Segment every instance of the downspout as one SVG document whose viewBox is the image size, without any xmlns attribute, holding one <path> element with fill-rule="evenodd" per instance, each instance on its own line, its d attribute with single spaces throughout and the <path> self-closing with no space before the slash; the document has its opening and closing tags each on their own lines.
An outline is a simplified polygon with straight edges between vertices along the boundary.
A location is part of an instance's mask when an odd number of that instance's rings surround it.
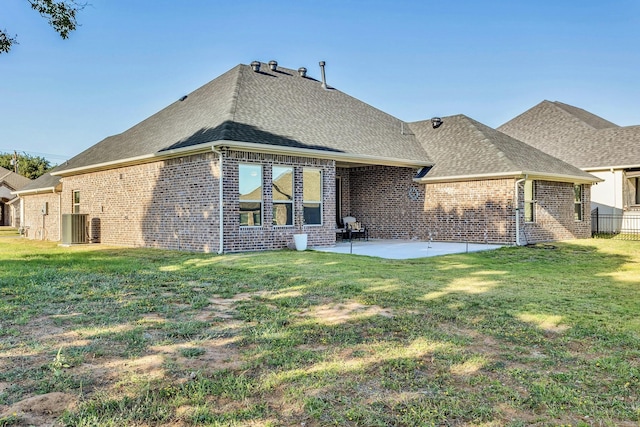
<svg viewBox="0 0 640 427">
<path fill-rule="evenodd" d="M 617 190 L 616 183 L 616 176 L 614 168 L 610 168 L 610 172 L 612 173 L 613 189 L 613 208 L 612 212 L 613 214 L 617 214 L 617 199 L 616 194 Z M 624 207 L 624 202 L 622 205 L 623 209 Z M 623 193 L 623 198 L 624 196 L 624 191 Z"/>
<path fill-rule="evenodd" d="M 59 205 L 58 224 L 59 232 L 58 237 L 59 237 L 58 241 L 62 241 L 62 192 L 59 192 Z M 55 194 L 55 189 L 53 191 Z"/>
<path fill-rule="evenodd" d="M 520 237 L 520 219 L 519 196 L 519 184 L 526 181 L 528 175 L 525 175 L 525 178 L 520 179 L 515 182 L 515 211 L 516 215 L 515 218 L 516 246 L 521 246 Z"/>
<path fill-rule="evenodd" d="M 223 155 L 222 151 L 218 151 L 212 145 L 212 151 L 219 155 L 219 247 L 218 254 L 223 254 L 224 250 L 224 228 L 223 221 L 224 217 L 223 200 Z"/>
</svg>

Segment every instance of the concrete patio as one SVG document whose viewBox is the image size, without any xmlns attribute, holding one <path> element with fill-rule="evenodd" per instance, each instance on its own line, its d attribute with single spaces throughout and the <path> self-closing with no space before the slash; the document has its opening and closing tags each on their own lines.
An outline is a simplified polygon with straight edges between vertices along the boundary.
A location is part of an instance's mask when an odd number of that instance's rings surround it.
<svg viewBox="0 0 640 427">
<path fill-rule="evenodd" d="M 391 259 L 406 259 L 427 257 L 451 254 L 482 251 L 495 249 L 505 246 L 497 244 L 461 243 L 451 242 L 434 242 L 411 240 L 393 240 L 371 239 L 367 241 L 359 240 L 337 242 L 335 246 L 327 247 L 310 247 L 311 250 L 335 253 L 363 255 Z"/>
</svg>

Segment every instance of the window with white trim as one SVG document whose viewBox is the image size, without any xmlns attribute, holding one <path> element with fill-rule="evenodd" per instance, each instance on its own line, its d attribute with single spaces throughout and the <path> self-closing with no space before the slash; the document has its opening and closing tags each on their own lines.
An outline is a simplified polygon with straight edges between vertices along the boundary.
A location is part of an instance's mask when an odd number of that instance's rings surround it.
<svg viewBox="0 0 640 427">
<path fill-rule="evenodd" d="M 287 166 L 273 166 L 272 171 L 272 189 L 273 211 L 273 226 L 293 226 L 293 214 L 294 202 L 293 191 L 294 187 L 293 182 L 293 167 Z"/>
<path fill-rule="evenodd" d="M 583 221 L 583 204 L 582 200 L 583 196 L 583 185 L 574 185 L 574 219 L 577 221 Z"/>
<path fill-rule="evenodd" d="M 78 190 L 74 190 L 73 193 L 73 213 L 76 214 L 80 213 L 80 191 Z"/>
<path fill-rule="evenodd" d="M 262 226 L 263 197 L 263 178 L 262 165 L 250 164 L 238 164 L 238 170 L 239 196 L 239 210 L 240 226 Z"/>
<path fill-rule="evenodd" d="M 323 192 L 322 183 L 322 171 L 319 169 L 304 167 L 303 170 L 303 212 L 304 224 L 309 225 L 322 225 L 322 196 Z"/>
<path fill-rule="evenodd" d="M 526 180 L 524 184 L 524 218 L 525 222 L 535 222 L 535 180 Z"/>
</svg>

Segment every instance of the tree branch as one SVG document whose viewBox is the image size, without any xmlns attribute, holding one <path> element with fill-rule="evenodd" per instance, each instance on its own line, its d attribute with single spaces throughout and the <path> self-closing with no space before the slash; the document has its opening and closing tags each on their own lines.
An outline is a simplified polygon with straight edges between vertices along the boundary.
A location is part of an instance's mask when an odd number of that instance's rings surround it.
<svg viewBox="0 0 640 427">
<path fill-rule="evenodd" d="M 0 30 L 0 54 L 9 52 L 13 44 L 18 44 L 15 37 L 10 37 L 6 32 L 6 30 Z"/>
<path fill-rule="evenodd" d="M 63 0 L 59 1 L 51 0 L 27 0 L 33 10 L 37 11 L 42 17 L 47 18 L 49 23 L 54 29 L 63 39 L 67 39 L 70 32 L 77 28 L 76 14 L 87 5 L 78 3 L 73 0 Z"/>
<path fill-rule="evenodd" d="M 86 7 L 88 3 L 79 3 L 74 0 L 26 0 L 33 10 L 37 11 L 41 16 L 47 19 L 49 24 L 63 39 L 67 39 L 70 32 L 74 31 L 78 25 L 76 18 L 77 13 Z M 5 30 L 0 30 L 0 54 L 9 52 L 14 44 L 18 44 L 16 40 L 16 36 L 10 37 Z"/>
</svg>

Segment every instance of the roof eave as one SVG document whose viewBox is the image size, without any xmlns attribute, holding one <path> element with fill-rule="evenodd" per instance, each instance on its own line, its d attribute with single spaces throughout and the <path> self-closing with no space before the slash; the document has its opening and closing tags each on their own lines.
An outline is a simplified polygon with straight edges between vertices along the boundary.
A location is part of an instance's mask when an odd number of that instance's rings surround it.
<svg viewBox="0 0 640 427">
<path fill-rule="evenodd" d="M 63 169 L 50 173 L 54 176 L 68 176 L 112 169 L 118 167 L 122 167 L 153 162 L 183 156 L 189 154 L 193 154 L 210 151 L 212 146 L 212 143 L 203 143 L 195 146 L 185 147 L 171 150 L 161 151 L 150 154 L 90 165 L 68 169 Z"/>
<path fill-rule="evenodd" d="M 524 171 L 521 175 L 529 177 L 528 179 L 542 180 L 560 182 L 572 182 L 576 184 L 594 184 L 599 182 L 603 182 L 604 180 L 592 175 L 589 177 L 580 176 L 568 174 L 562 174 L 542 173 L 533 171 L 529 172 Z"/>
<path fill-rule="evenodd" d="M 30 195 L 42 194 L 47 193 L 51 193 L 60 192 L 61 190 L 61 185 L 56 185 L 58 186 L 50 187 L 46 187 L 40 188 L 21 191 L 14 191 L 10 193 L 12 194 L 21 197 L 21 196 Z"/>
<path fill-rule="evenodd" d="M 230 148 L 242 151 L 247 151 L 264 153 L 269 154 L 280 154 L 304 157 L 309 157 L 347 162 L 376 165 L 411 167 L 418 167 L 433 166 L 433 163 L 425 160 L 416 160 L 397 158 L 393 158 L 378 156 L 322 150 L 294 147 L 286 147 L 273 145 L 252 143 L 239 141 L 223 140 L 214 143 L 215 148 Z"/>
<path fill-rule="evenodd" d="M 590 178 L 573 175 L 563 174 L 553 174 L 528 171 L 515 171 L 512 172 L 481 174 L 461 175 L 445 177 L 435 177 L 429 178 L 428 176 L 420 179 L 414 179 L 415 182 L 422 183 L 430 183 L 453 182 L 476 180 L 484 180 L 510 178 L 518 179 L 522 178 L 560 182 L 572 182 L 578 184 L 591 184 L 604 181 L 594 176 Z"/>
<path fill-rule="evenodd" d="M 228 140 L 219 140 L 204 143 L 194 146 L 162 151 L 141 156 L 68 169 L 63 169 L 50 173 L 54 176 L 68 176 L 99 171 L 169 159 L 186 155 L 210 151 L 214 148 L 230 148 L 242 151 L 248 151 L 272 154 L 291 155 L 335 160 L 339 161 L 378 165 L 413 167 L 433 166 L 433 162 L 396 158 L 390 158 L 377 156 L 292 147 L 287 147 Z"/>
<path fill-rule="evenodd" d="M 595 167 L 582 167 L 581 169 L 587 172 L 606 171 L 622 169 L 640 168 L 640 164 L 630 164 L 626 165 L 607 166 Z"/>
</svg>

